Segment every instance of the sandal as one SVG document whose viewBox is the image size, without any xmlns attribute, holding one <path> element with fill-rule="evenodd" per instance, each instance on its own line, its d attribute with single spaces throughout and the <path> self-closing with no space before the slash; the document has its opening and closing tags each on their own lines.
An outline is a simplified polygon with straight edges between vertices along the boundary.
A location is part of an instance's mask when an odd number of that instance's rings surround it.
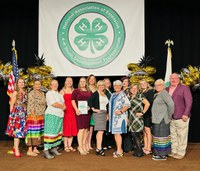
<svg viewBox="0 0 200 171">
<path fill-rule="evenodd" d="M 36 149 L 32 151 L 35 152 L 33 153 L 40 154 L 40 152 Z"/>
<path fill-rule="evenodd" d="M 147 150 L 148 149 L 142 148 L 143 153 L 145 153 Z"/>
<path fill-rule="evenodd" d="M 75 149 L 71 146 L 69 146 L 68 149 L 73 152 L 77 151 L 75 150 L 77 149 Z"/>
<path fill-rule="evenodd" d="M 30 156 L 35 156 L 33 157 L 38 156 L 38 154 L 33 152 L 27 151 L 27 155 Z"/>
<path fill-rule="evenodd" d="M 152 154 L 152 151 L 151 150 L 143 149 L 143 153 L 146 155 Z"/>
<path fill-rule="evenodd" d="M 82 155 L 87 155 L 87 153 L 81 148 L 83 147 L 78 147 L 77 149 L 79 154 Z"/>
<path fill-rule="evenodd" d="M 89 154 L 89 150 L 88 150 L 86 145 L 84 143 L 83 145 L 83 149 L 85 152 L 85 153 Z"/>
<path fill-rule="evenodd" d="M 97 147 L 96 151 L 96 155 L 98 155 L 105 156 L 105 153 L 103 149 L 99 150 Z"/>
<path fill-rule="evenodd" d="M 113 154 L 114 159 L 115 158 L 118 158 L 123 157 L 123 152 L 120 154 L 119 152 L 118 154 L 116 150 Z"/>
<path fill-rule="evenodd" d="M 64 147 L 65 152 L 70 152 L 70 150 L 68 146 Z"/>
</svg>

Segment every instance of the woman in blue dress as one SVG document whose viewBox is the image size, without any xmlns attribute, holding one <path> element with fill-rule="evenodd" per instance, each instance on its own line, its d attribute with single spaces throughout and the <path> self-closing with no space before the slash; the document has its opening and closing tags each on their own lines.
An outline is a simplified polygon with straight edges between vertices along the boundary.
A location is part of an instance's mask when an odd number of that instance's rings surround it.
<svg viewBox="0 0 200 171">
<path fill-rule="evenodd" d="M 117 148 L 117 150 L 113 153 L 113 157 L 116 158 L 122 157 L 123 156 L 122 143 L 122 138 L 121 134 L 126 133 L 127 133 L 127 118 L 128 114 L 127 111 L 130 106 L 130 102 L 127 97 L 125 93 L 121 90 L 122 88 L 122 82 L 119 80 L 117 80 L 113 82 L 114 91 L 115 91 L 112 95 L 110 99 L 109 106 L 109 121 L 110 119 L 109 126 L 109 130 L 114 136 Z"/>
</svg>

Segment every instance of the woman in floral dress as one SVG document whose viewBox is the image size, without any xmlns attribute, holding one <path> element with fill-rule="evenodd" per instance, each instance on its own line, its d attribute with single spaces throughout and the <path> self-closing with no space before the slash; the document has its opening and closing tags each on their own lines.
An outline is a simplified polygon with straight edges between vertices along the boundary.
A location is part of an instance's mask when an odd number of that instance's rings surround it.
<svg viewBox="0 0 200 171">
<path fill-rule="evenodd" d="M 25 86 L 24 80 L 21 78 L 19 78 L 16 82 L 16 89 L 11 96 L 10 107 L 10 113 L 7 126 L 6 132 L 5 132 L 8 136 L 13 137 L 14 137 L 14 141 L 13 152 L 14 156 L 17 158 L 21 157 L 23 155 L 20 153 L 19 146 L 20 140 L 21 138 L 25 138 L 25 133 L 26 133 L 25 129 L 27 112 L 26 106 L 27 102 L 27 94 L 24 88 Z"/>
</svg>

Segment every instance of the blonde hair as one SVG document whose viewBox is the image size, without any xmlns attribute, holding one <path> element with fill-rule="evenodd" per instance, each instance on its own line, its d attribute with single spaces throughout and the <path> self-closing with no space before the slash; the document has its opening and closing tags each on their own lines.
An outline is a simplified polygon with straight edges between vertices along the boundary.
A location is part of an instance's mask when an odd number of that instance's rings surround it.
<svg viewBox="0 0 200 171">
<path fill-rule="evenodd" d="M 73 85 L 73 81 L 72 77 L 66 77 L 65 82 L 66 82 L 67 79 L 71 79 L 72 81 L 71 91 L 72 90 L 74 90 Z M 62 90 L 66 88 L 66 86 L 64 82 L 64 85 L 62 89 Z"/>
<path fill-rule="evenodd" d="M 104 81 L 103 80 L 99 80 L 97 83 L 97 87 L 101 86 L 99 85 L 104 85 L 105 87 Z"/>
<path fill-rule="evenodd" d="M 141 83 L 143 81 L 147 83 L 147 87 L 146 91 L 151 90 L 149 89 L 153 89 L 153 88 L 149 83 L 149 81 L 148 83 L 146 79 L 142 79 L 138 81 L 140 82 L 138 83 Z M 142 93 L 143 91 L 142 87 L 141 89 L 141 84 L 137 85 L 140 87 L 138 87 L 140 92 Z"/>
<path fill-rule="evenodd" d="M 129 88 L 131 89 L 132 87 L 136 86 L 139 92 L 139 84 L 135 83 L 132 83 Z"/>
<path fill-rule="evenodd" d="M 108 78 L 104 78 L 104 80 L 102 81 L 104 81 L 108 80 L 110 83 L 110 79 Z"/>
<path fill-rule="evenodd" d="M 81 90 L 80 84 L 80 80 L 83 79 L 86 81 L 86 85 L 85 86 L 86 90 L 88 90 L 87 83 L 87 79 L 85 77 L 81 77 L 79 80 L 78 87 L 79 90 Z"/>
</svg>

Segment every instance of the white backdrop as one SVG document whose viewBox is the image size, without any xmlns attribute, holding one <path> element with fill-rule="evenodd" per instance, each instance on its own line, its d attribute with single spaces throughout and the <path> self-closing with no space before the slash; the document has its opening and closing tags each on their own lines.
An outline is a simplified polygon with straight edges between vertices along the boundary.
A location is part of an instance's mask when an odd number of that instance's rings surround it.
<svg viewBox="0 0 200 171">
<path fill-rule="evenodd" d="M 44 57 L 47 65 L 51 66 L 53 69 L 53 73 L 57 76 L 86 76 L 90 74 L 93 74 L 97 76 L 105 76 L 124 75 L 128 74 L 127 63 L 137 63 L 144 54 L 144 0 L 106 0 L 92 1 L 94 2 L 83 0 L 39 0 L 39 57 L 44 53 Z"/>
</svg>

